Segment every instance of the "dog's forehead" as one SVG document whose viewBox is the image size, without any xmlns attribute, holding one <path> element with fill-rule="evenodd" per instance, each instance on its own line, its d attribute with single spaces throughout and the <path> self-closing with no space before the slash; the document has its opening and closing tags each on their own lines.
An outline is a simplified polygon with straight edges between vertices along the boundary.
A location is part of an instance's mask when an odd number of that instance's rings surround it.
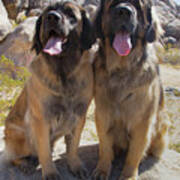
<svg viewBox="0 0 180 180">
<path fill-rule="evenodd" d="M 73 3 L 69 2 L 67 2 L 65 3 L 63 8 L 66 10 L 67 9 L 72 10 L 70 11 L 74 12 L 74 14 L 78 17 L 79 17 L 80 20 L 81 14 L 80 10 L 81 12 L 81 8 L 77 5 Z"/>
<path fill-rule="evenodd" d="M 66 1 L 68 2 L 59 2 L 55 4 L 50 6 L 45 10 L 44 14 L 45 14 L 52 10 L 55 10 L 63 13 L 67 11 L 65 10 L 68 10 L 74 12 L 75 15 L 80 18 L 81 17 L 80 8 L 79 6 L 74 3 L 70 2 Z"/>
<path fill-rule="evenodd" d="M 111 6 L 112 4 L 115 5 L 121 3 L 128 3 L 132 5 L 137 6 L 138 5 L 142 6 L 147 2 L 144 0 L 106 0 L 107 6 Z"/>
</svg>

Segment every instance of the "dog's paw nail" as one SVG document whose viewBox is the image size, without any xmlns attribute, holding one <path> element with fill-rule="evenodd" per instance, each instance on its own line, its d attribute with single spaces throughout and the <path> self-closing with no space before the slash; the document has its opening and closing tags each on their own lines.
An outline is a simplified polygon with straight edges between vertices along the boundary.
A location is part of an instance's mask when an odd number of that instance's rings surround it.
<svg viewBox="0 0 180 180">
<path fill-rule="evenodd" d="M 126 177 L 122 175 L 123 176 L 119 176 L 121 177 L 117 180 L 137 180 L 137 177 L 136 176 L 130 177 Z"/>
<path fill-rule="evenodd" d="M 88 176 L 88 170 L 84 167 L 82 168 L 81 168 L 76 172 L 78 173 L 76 173 L 79 178 L 83 180 L 86 180 Z"/>
<path fill-rule="evenodd" d="M 44 179 L 45 180 L 63 180 L 63 179 L 60 175 L 59 173 L 53 173 L 55 174 L 50 174 L 45 176 Z"/>
</svg>

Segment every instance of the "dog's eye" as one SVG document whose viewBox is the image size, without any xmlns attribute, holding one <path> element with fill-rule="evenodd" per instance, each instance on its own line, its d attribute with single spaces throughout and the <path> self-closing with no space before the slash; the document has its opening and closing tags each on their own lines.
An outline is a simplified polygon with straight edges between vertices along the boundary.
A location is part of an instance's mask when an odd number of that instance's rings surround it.
<svg viewBox="0 0 180 180">
<path fill-rule="evenodd" d="M 72 24 L 76 23 L 77 21 L 76 17 L 71 9 L 66 9 L 66 11 L 65 12 L 68 17 L 69 17 Z"/>
<path fill-rule="evenodd" d="M 132 0 L 130 0 L 114 0 L 110 6 L 110 9 L 115 7 L 121 3 L 126 3 L 130 1 Z M 133 0 L 131 1 L 135 1 Z"/>
<path fill-rule="evenodd" d="M 116 7 L 119 3 L 119 1 L 115 1 L 110 5 L 110 9 Z"/>
</svg>

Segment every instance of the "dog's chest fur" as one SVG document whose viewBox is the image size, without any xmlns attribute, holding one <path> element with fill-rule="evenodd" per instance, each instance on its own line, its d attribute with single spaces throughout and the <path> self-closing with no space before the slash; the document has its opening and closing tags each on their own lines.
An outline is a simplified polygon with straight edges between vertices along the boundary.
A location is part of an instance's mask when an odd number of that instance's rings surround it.
<svg viewBox="0 0 180 180">
<path fill-rule="evenodd" d="M 136 117 L 141 117 L 145 113 L 146 109 L 149 105 L 143 103 L 148 102 L 149 104 L 153 103 L 154 89 L 154 85 L 152 84 L 156 84 L 156 80 L 157 74 L 155 64 L 151 63 L 147 61 L 136 69 L 129 70 L 129 71 L 117 68 L 110 72 L 108 72 L 106 66 L 101 65 L 97 65 L 95 69 L 97 70 L 95 74 L 96 78 L 96 86 L 95 95 L 96 103 L 101 109 L 104 108 L 104 112 L 111 111 L 111 118 L 118 121 L 118 123 L 120 119 L 128 124 L 127 119 L 131 124 L 131 119 L 136 119 Z M 155 79 L 155 83 L 154 82 Z"/>
<path fill-rule="evenodd" d="M 53 134 L 59 133 L 58 134 L 64 135 L 64 133 L 69 133 L 75 126 L 80 118 L 84 117 L 86 113 L 87 108 L 92 97 L 93 91 L 93 76 L 91 63 L 83 59 L 83 57 L 79 57 L 80 60 L 79 63 L 75 64 L 73 69 L 69 72 L 64 71 L 63 76 L 65 77 L 62 77 L 61 71 L 54 71 L 54 69 L 49 69 L 49 64 L 47 65 L 46 61 L 38 61 L 32 65 L 34 75 L 35 75 L 38 82 L 43 88 L 45 91 L 42 100 L 42 106 L 44 119 L 48 122 L 51 128 Z M 40 64 L 42 68 L 43 66 L 43 71 L 36 71 L 36 66 Z M 55 64 L 54 67 L 58 69 L 58 63 L 55 67 Z M 78 57 L 74 57 L 77 59 Z"/>
<path fill-rule="evenodd" d="M 88 103 L 86 99 L 85 98 L 81 96 L 82 91 L 85 90 L 86 86 L 87 86 L 85 82 L 83 80 L 79 82 L 77 82 L 74 78 L 74 81 L 69 80 L 69 82 L 67 82 L 66 86 L 62 88 L 62 94 L 63 95 L 59 96 L 52 95 L 47 98 L 46 99 L 44 103 L 44 108 L 45 110 L 44 115 L 47 120 L 49 120 L 53 119 L 56 125 L 57 124 L 59 125 L 57 126 L 62 126 L 64 129 L 64 125 L 67 125 L 68 123 L 72 124 L 76 122 L 76 116 L 81 116 L 85 114 L 87 107 Z"/>
</svg>

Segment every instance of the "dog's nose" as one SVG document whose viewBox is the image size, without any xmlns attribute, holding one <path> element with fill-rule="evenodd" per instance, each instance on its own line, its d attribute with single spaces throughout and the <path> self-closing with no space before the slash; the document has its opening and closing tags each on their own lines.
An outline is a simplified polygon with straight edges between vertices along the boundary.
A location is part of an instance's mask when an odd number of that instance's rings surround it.
<svg viewBox="0 0 180 180">
<path fill-rule="evenodd" d="M 57 12 L 53 10 L 49 12 L 47 16 L 48 17 L 48 21 L 54 23 L 58 23 L 59 20 L 62 20 L 62 15 Z"/>
</svg>

